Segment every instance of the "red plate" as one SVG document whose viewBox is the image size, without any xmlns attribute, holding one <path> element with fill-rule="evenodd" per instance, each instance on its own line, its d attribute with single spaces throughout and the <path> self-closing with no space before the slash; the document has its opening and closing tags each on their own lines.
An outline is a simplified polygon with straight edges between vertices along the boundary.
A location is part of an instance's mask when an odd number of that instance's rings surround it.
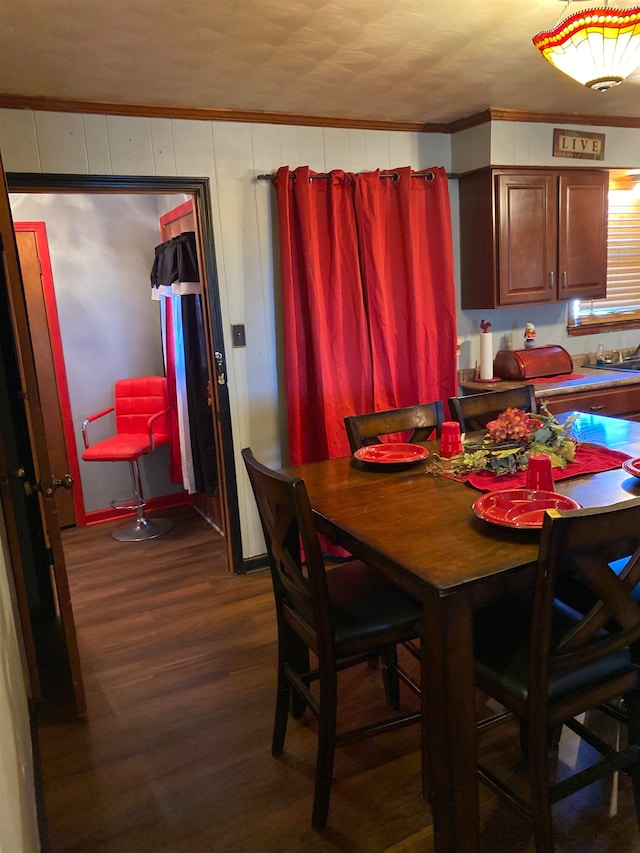
<svg viewBox="0 0 640 853">
<path fill-rule="evenodd" d="M 640 477 L 640 458 L 625 460 L 622 464 L 623 469 L 628 473 L 636 477 Z"/>
<path fill-rule="evenodd" d="M 421 461 L 429 455 L 429 450 L 421 446 L 409 443 L 383 443 L 359 448 L 354 454 L 356 458 L 362 462 L 380 464 L 403 464 Z"/>
<path fill-rule="evenodd" d="M 580 508 L 580 504 L 567 496 L 553 492 L 531 490 L 525 488 L 501 491 L 495 491 L 486 493 L 476 500 L 473 505 L 473 510 L 478 517 L 489 522 L 502 526 L 520 529 L 538 529 L 542 527 L 545 511 L 549 509 L 568 510 Z"/>
</svg>

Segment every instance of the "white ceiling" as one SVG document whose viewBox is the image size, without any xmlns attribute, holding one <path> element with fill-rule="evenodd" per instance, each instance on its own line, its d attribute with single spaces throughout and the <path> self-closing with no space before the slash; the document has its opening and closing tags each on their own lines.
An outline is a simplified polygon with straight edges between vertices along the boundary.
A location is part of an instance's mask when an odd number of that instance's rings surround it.
<svg viewBox="0 0 640 853">
<path fill-rule="evenodd" d="M 490 108 L 612 117 L 640 117 L 640 70 L 619 86 L 603 94 L 588 90 L 550 66 L 533 48 L 531 36 L 554 25 L 567 5 L 559 0 L 365 0 L 113 0 L 0 0 L 0 93 L 126 104 L 260 111 L 324 117 L 428 123 L 449 122 Z M 583 1 L 575 9 L 590 8 Z"/>
</svg>

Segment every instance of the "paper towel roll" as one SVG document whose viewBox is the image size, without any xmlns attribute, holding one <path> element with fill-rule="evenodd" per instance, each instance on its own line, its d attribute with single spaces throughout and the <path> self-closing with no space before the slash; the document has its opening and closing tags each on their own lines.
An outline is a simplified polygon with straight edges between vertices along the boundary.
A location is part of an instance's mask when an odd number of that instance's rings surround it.
<svg viewBox="0 0 640 853">
<path fill-rule="evenodd" d="M 480 379 L 485 380 L 493 378 L 493 354 L 492 333 L 487 332 L 480 334 Z"/>
</svg>

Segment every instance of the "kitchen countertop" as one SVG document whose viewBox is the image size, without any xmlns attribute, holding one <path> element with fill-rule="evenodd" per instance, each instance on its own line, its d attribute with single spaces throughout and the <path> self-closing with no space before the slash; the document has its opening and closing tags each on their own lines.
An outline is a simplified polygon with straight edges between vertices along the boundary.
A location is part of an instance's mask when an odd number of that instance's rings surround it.
<svg viewBox="0 0 640 853">
<path fill-rule="evenodd" d="M 558 396 L 570 393 L 586 392 L 629 385 L 640 385 L 640 371 L 629 371 L 591 368 L 576 365 L 573 370 L 582 378 L 556 381 L 552 378 L 545 382 L 537 381 L 533 382 L 536 398 Z M 460 378 L 459 384 L 462 391 L 471 391 L 477 393 L 485 391 L 513 389 L 528 383 L 524 381 L 501 380 L 493 382 L 483 382 L 478 380 Z"/>
</svg>

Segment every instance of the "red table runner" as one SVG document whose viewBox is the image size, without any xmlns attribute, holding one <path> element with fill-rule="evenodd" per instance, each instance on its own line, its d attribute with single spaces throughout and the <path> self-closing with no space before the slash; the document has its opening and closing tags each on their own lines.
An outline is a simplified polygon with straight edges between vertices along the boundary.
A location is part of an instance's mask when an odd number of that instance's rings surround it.
<svg viewBox="0 0 640 853">
<path fill-rule="evenodd" d="M 628 454 L 601 446 L 584 443 L 576 447 L 575 461 L 568 463 L 565 469 L 553 468 L 552 472 L 554 481 L 580 476 L 589 473 L 596 473 L 621 467 L 622 463 L 632 457 Z M 499 491 L 524 487 L 526 483 L 527 472 L 523 471 L 512 474 L 497 475 L 487 470 L 452 478 L 463 482 L 467 482 L 475 488 L 484 491 Z"/>
</svg>

